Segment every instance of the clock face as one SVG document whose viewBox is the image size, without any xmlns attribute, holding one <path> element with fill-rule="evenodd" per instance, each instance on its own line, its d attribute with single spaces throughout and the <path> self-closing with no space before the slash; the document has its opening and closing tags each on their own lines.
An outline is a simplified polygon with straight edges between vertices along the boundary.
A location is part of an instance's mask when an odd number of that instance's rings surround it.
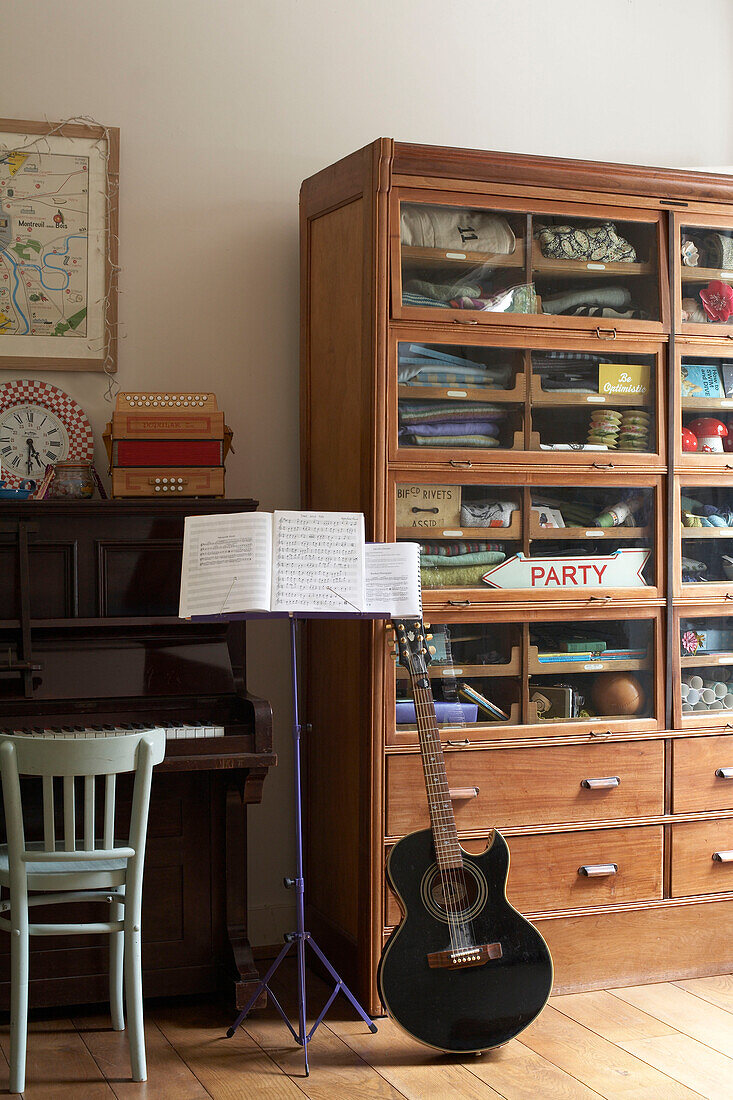
<svg viewBox="0 0 733 1100">
<path fill-rule="evenodd" d="M 11 407 L 0 414 L 0 466 L 8 473 L 24 478 L 42 478 L 47 465 L 67 458 L 69 450 L 69 436 L 61 420 L 54 412 L 37 405 L 26 404 Z"/>
<path fill-rule="evenodd" d="M 38 481 L 43 477 L 47 465 L 66 459 L 84 461 L 93 458 L 93 436 L 90 424 L 83 410 L 74 399 L 57 387 L 37 380 L 20 379 L 0 385 L 0 480 L 5 480 L 9 487 L 16 487 L 28 477 Z"/>
</svg>

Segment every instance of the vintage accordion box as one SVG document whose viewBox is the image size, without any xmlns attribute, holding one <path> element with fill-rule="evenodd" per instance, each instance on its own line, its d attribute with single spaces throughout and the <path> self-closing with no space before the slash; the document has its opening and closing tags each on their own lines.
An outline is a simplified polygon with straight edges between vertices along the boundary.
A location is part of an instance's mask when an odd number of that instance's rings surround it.
<svg viewBox="0 0 733 1100">
<path fill-rule="evenodd" d="M 117 395 L 113 416 L 103 435 L 109 459 L 113 497 L 161 496 L 166 495 L 224 497 L 224 464 L 231 445 L 232 431 L 224 424 L 224 414 L 218 409 L 215 395 L 211 393 L 122 393 Z"/>
</svg>

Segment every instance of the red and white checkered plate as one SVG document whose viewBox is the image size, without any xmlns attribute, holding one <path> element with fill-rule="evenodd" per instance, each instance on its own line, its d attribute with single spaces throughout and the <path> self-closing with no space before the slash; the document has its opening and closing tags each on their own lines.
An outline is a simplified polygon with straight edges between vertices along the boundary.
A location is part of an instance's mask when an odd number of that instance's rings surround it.
<svg viewBox="0 0 733 1100">
<path fill-rule="evenodd" d="M 72 460 L 91 460 L 93 456 L 93 434 L 91 425 L 84 411 L 72 397 L 57 387 L 43 381 L 27 379 L 18 379 L 0 385 L 0 414 L 15 406 L 33 405 L 45 408 L 54 413 L 63 423 L 69 437 L 69 452 L 66 458 Z M 11 488 L 17 487 L 24 479 L 22 475 L 15 475 L 3 467 L 0 477 Z"/>
</svg>

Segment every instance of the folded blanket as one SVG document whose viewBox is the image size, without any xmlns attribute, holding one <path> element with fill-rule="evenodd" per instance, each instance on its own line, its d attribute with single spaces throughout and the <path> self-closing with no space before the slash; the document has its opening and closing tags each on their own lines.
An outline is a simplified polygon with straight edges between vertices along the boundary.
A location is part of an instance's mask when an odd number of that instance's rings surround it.
<svg viewBox="0 0 733 1100">
<path fill-rule="evenodd" d="M 463 295 L 452 299 L 450 303 L 451 308 L 496 312 L 537 313 L 537 295 L 533 284 L 519 284 L 486 297 L 474 298 Z"/>
<path fill-rule="evenodd" d="M 504 419 L 506 411 L 503 407 L 481 402 L 465 402 L 401 401 L 399 408 L 401 424 L 455 421 L 467 422 L 473 420 L 491 421 Z"/>
<path fill-rule="evenodd" d="M 453 421 L 447 420 L 442 422 L 413 423 L 402 428 L 400 432 L 415 432 L 425 436 L 482 435 L 497 437 L 500 430 L 499 425 L 489 420 L 459 420 Z"/>
<path fill-rule="evenodd" d="M 600 262 L 635 262 L 637 257 L 633 246 L 618 233 L 614 224 L 609 222 L 597 226 L 588 226 L 583 228 L 568 225 L 543 227 L 537 234 L 542 254 L 549 258 L 561 259 L 588 260 Z"/>
<path fill-rule="evenodd" d="M 461 540 L 456 542 L 421 542 L 421 554 L 443 557 L 452 557 L 481 552 L 489 550 L 502 551 L 502 544 L 480 540 L 473 541 Z"/>
<path fill-rule="evenodd" d="M 455 570 L 465 566 L 482 565 L 488 566 L 497 564 L 505 557 L 501 551 L 480 551 L 447 557 L 440 555 L 429 555 L 421 552 L 420 557 L 421 569 L 437 567 Z"/>
<path fill-rule="evenodd" d="M 705 235 L 703 239 L 706 265 L 715 268 L 733 268 L 733 238 L 725 233 L 713 231 Z"/>
<path fill-rule="evenodd" d="M 441 284 L 419 279 L 412 279 L 404 285 L 407 291 L 440 301 L 448 301 L 459 296 L 471 298 L 479 298 L 483 292 L 478 284 L 468 283 L 459 283 Z"/>
<path fill-rule="evenodd" d="M 617 310 L 610 307 L 578 306 L 572 309 L 563 311 L 565 316 L 576 316 L 595 317 L 617 319 L 634 319 L 649 320 L 649 312 L 639 309 Z"/>
<path fill-rule="evenodd" d="M 450 207 L 403 204 L 401 214 L 401 241 L 403 245 L 440 248 L 448 250 L 483 252 L 506 254 L 513 253 L 515 248 L 515 236 L 505 217 L 494 212 L 459 209 Z"/>
<path fill-rule="evenodd" d="M 435 299 L 419 294 L 403 291 L 402 299 L 403 305 L 417 307 L 444 308 L 451 308 L 448 302 L 435 301 Z"/>
<path fill-rule="evenodd" d="M 600 287 L 589 286 L 582 289 L 543 297 L 542 301 L 543 313 L 560 314 L 578 306 L 607 306 L 615 308 L 624 308 L 631 302 L 631 294 L 628 288 L 620 286 Z"/>
<path fill-rule="evenodd" d="M 469 374 L 462 371 L 438 370 L 423 371 L 403 377 L 401 367 L 398 367 L 398 381 L 403 384 L 412 385 L 441 387 L 452 386 L 465 386 L 477 388 L 507 390 L 511 376 L 511 368 L 507 367 L 505 371 L 481 374 Z"/>
<path fill-rule="evenodd" d="M 463 587 L 479 585 L 483 582 L 483 575 L 492 565 L 486 564 L 453 569 L 441 567 L 435 567 L 425 570 L 422 574 L 422 587 L 428 589 L 451 587 Z M 504 559 L 506 555 L 497 552 L 495 564 L 500 564 Z"/>
<path fill-rule="evenodd" d="M 434 436 L 426 436 L 414 431 L 409 434 L 411 443 L 418 446 L 451 447 L 457 448 L 464 447 L 489 448 L 498 447 L 499 443 L 496 438 L 484 435 Z"/>
</svg>

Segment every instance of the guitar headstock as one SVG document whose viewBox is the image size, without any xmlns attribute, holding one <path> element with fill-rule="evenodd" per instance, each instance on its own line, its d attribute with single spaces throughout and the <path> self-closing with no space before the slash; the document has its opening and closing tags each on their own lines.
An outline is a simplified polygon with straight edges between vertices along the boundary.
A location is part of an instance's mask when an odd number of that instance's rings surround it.
<svg viewBox="0 0 733 1100">
<path fill-rule="evenodd" d="M 419 675 L 424 673 L 435 652 L 435 646 L 428 646 L 428 641 L 432 638 L 432 634 L 425 634 L 425 628 L 430 626 L 419 619 L 392 620 L 392 628 L 395 632 L 396 657 L 400 664 L 404 666 L 412 675 Z"/>
</svg>

